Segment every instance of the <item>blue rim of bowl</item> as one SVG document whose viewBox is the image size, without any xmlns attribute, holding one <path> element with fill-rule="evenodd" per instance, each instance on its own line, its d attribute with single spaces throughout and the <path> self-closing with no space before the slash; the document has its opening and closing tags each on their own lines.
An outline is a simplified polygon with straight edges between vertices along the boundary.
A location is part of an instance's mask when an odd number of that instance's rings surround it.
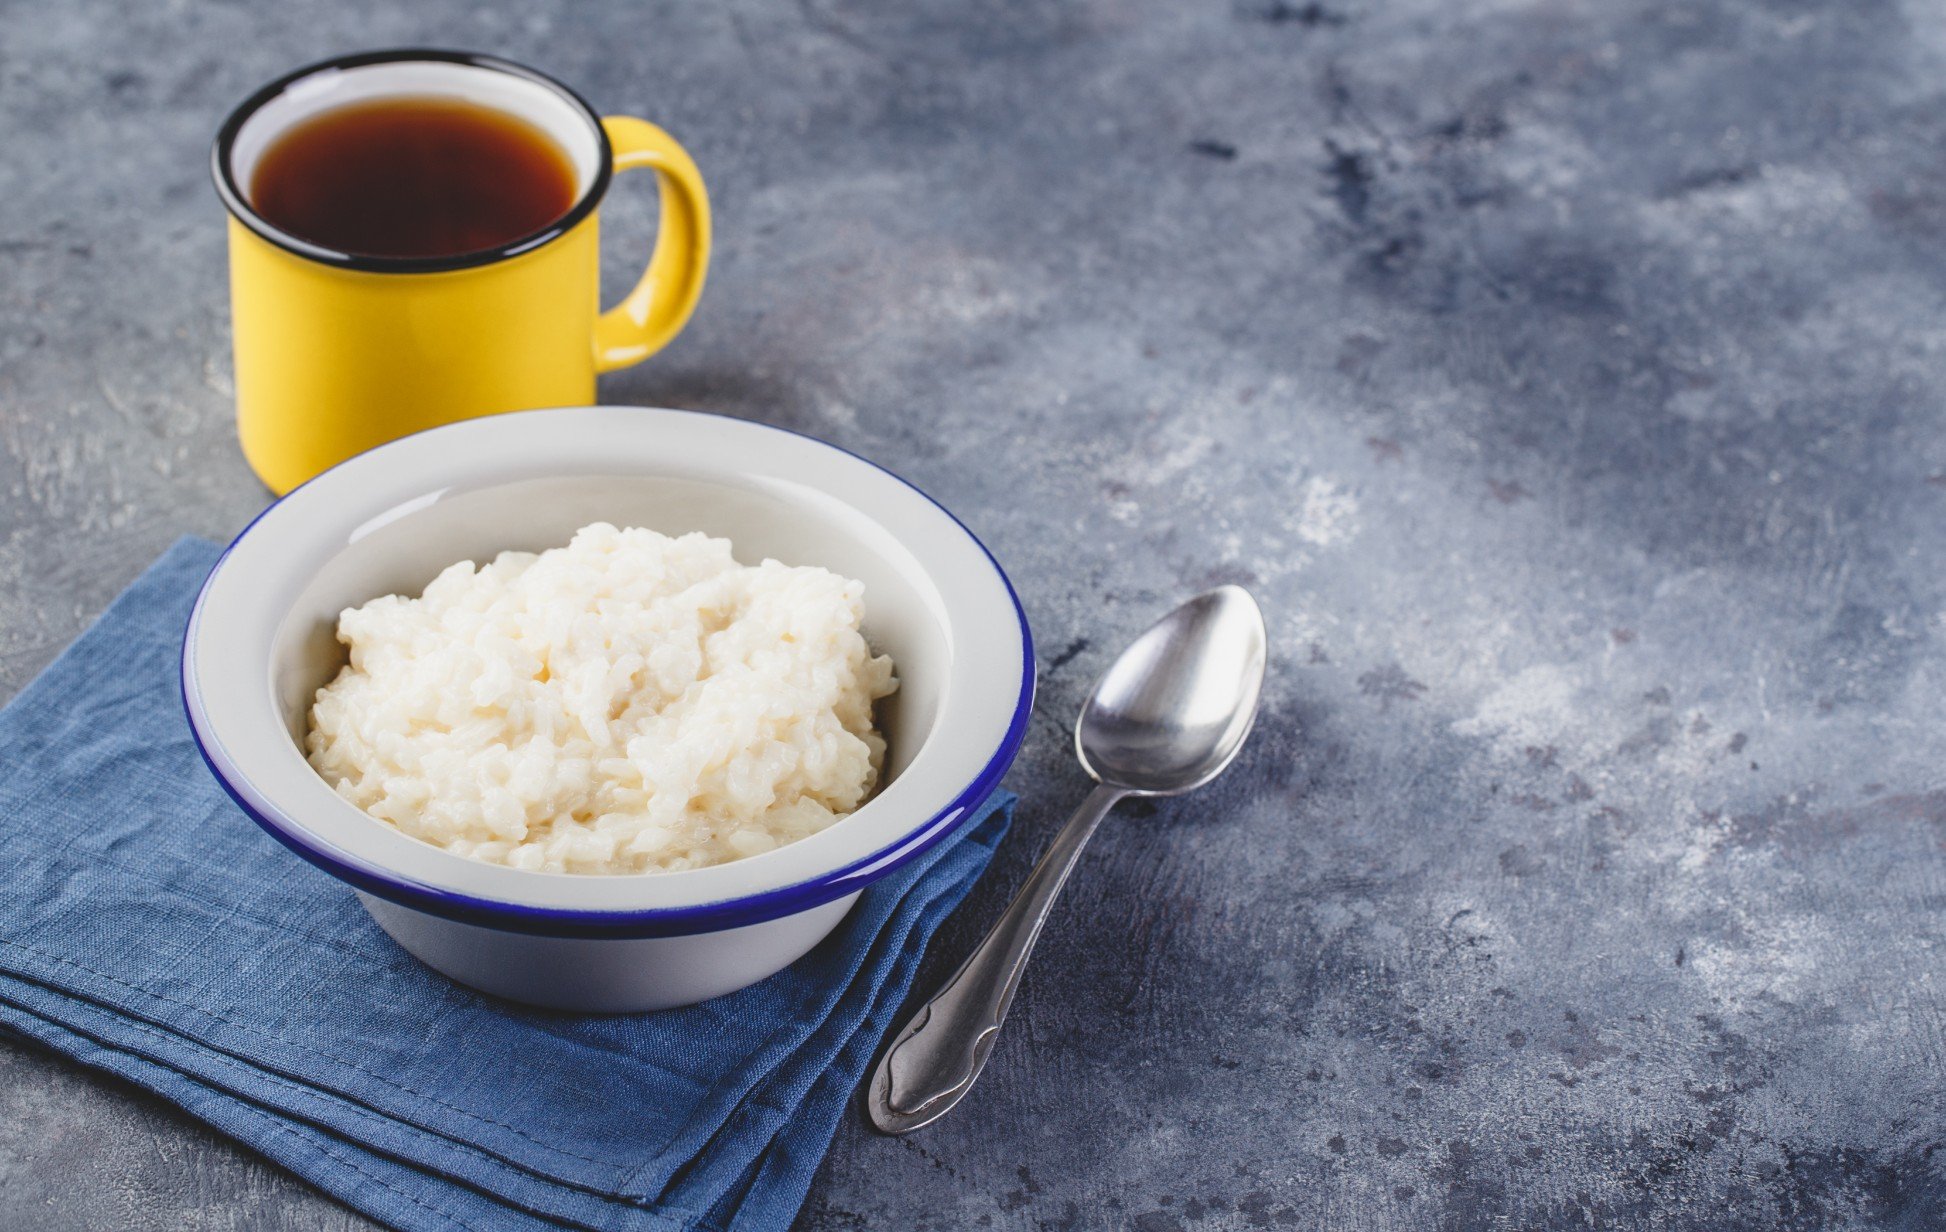
<svg viewBox="0 0 1946 1232">
<path fill-rule="evenodd" d="M 254 807 L 238 790 L 212 751 L 190 705 L 191 641 L 210 585 L 233 550 L 264 517 L 304 488 L 364 455 L 353 455 L 267 504 L 227 545 L 204 580 L 184 630 L 179 662 L 179 685 L 188 728 L 199 755 L 227 796 L 270 836 L 319 869 L 361 891 L 436 916 L 501 931 L 576 938 L 627 939 L 696 935 L 763 923 L 799 913 L 860 891 L 923 854 L 966 824 L 997 789 L 1023 744 L 1037 689 L 1033 638 L 1026 614 L 1008 575 L 988 548 L 955 514 L 910 481 L 852 450 L 794 430 L 709 412 L 675 411 L 680 414 L 719 419 L 796 437 L 850 456 L 910 489 L 950 519 L 985 555 L 1012 603 L 1022 638 L 1022 682 L 1008 730 L 984 768 L 941 809 L 885 847 L 824 874 L 767 891 L 690 906 L 617 911 L 583 911 L 535 906 L 479 897 L 415 881 L 328 850 Z M 421 430 L 386 443 L 467 426 L 471 420 Z M 556 410 L 632 408 L 537 408 L 514 415 Z"/>
</svg>

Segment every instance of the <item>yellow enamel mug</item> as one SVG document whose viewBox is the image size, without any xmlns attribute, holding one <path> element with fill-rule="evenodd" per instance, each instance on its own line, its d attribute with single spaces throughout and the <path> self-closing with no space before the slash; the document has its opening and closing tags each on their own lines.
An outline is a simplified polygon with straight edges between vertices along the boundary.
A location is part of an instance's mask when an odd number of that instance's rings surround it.
<svg viewBox="0 0 1946 1232">
<path fill-rule="evenodd" d="M 421 429 L 496 412 L 594 402 L 596 374 L 636 363 L 663 347 L 686 323 L 702 290 L 710 251 L 710 214 L 704 183 L 687 153 L 661 129 L 641 119 L 600 116 L 572 90 L 542 73 L 492 56 L 411 48 L 358 54 L 311 65 L 270 84 L 239 106 L 222 126 L 213 149 L 213 175 L 228 214 L 238 432 L 244 454 L 261 479 L 279 495 L 353 454 Z M 373 257 L 331 250 L 277 228 L 250 205 L 252 174 L 265 152 L 291 126 L 339 106 L 397 96 L 451 98 L 506 111 L 538 127 L 558 144 L 574 167 L 578 193 L 568 213 L 538 232 L 482 252 L 432 258 Z M 660 188 L 660 228 L 646 273 L 622 302 L 606 313 L 599 310 L 598 207 L 615 171 L 655 170 Z"/>
</svg>

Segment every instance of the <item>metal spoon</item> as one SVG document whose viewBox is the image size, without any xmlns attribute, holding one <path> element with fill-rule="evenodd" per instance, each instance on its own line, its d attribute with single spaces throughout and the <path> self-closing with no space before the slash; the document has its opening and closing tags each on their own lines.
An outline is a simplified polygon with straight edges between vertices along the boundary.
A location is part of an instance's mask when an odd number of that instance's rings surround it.
<svg viewBox="0 0 1946 1232">
<path fill-rule="evenodd" d="M 1208 783 L 1226 768 L 1244 742 L 1255 718 L 1268 648 L 1262 613 L 1247 590 L 1225 585 L 1186 602 L 1146 631 L 1120 655 L 1096 685 L 1077 722 L 1076 743 L 1081 765 L 1099 784 L 1055 838 L 1007 910 L 963 965 L 901 1031 L 874 1071 L 866 1101 L 872 1121 L 885 1133 L 902 1134 L 931 1123 L 956 1105 L 972 1087 L 992 1050 L 1041 927 L 1087 841 L 1111 808 L 1124 797 L 1177 795 Z"/>
</svg>

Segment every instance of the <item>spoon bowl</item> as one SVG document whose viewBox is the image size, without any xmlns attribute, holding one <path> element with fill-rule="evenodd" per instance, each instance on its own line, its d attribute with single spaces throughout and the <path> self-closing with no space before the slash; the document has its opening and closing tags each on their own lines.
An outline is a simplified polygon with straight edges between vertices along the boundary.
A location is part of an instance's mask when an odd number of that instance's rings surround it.
<svg viewBox="0 0 1946 1232">
<path fill-rule="evenodd" d="M 1175 795 L 1202 786 L 1222 772 L 1239 751 L 1254 722 L 1267 656 L 1267 633 L 1261 610 L 1247 590 L 1230 584 L 1197 596 L 1173 610 L 1137 638 L 1110 666 L 1083 707 L 1076 728 L 1076 749 L 1082 765 L 1098 782 L 1143 795 Z"/>
</svg>

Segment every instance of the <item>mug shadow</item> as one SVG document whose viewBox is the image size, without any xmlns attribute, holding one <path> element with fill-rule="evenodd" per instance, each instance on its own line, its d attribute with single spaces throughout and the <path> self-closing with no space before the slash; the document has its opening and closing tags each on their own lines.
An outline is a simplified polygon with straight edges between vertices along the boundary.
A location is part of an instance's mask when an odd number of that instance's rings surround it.
<svg viewBox="0 0 1946 1232">
<path fill-rule="evenodd" d="M 769 375 L 759 376 L 746 369 L 708 364 L 686 366 L 652 363 L 648 367 L 621 371 L 601 377 L 597 399 L 604 405 L 629 405 L 699 411 L 725 415 L 811 435 L 820 435 L 818 417 L 804 394 L 788 380 Z"/>
</svg>

